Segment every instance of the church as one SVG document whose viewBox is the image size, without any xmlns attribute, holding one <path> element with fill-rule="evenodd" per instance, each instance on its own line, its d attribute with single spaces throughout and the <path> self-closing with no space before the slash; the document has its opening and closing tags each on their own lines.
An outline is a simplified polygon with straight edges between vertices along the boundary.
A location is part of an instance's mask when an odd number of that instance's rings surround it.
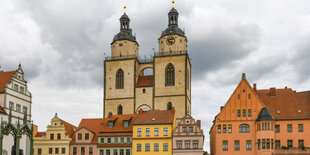
<svg viewBox="0 0 310 155">
<path fill-rule="evenodd" d="M 173 106 L 176 111 L 176 117 L 178 121 L 185 116 L 191 114 L 191 64 L 187 49 L 187 38 L 183 30 L 179 28 L 178 21 L 178 11 L 173 7 L 168 14 L 168 27 L 163 31 L 158 39 L 158 52 L 154 52 L 154 56 L 149 59 L 139 59 L 139 44 L 130 27 L 130 19 L 125 12 L 120 19 L 120 32 L 115 35 L 111 44 L 111 56 L 105 58 L 104 63 L 104 104 L 103 108 L 104 118 L 110 115 L 131 114 L 136 114 L 141 108 L 143 111 L 156 110 L 171 110 Z"/>
</svg>

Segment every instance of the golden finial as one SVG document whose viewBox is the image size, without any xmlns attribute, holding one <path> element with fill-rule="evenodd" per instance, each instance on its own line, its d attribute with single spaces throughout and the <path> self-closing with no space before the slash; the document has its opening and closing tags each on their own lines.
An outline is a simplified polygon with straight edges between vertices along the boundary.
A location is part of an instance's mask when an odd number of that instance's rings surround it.
<svg viewBox="0 0 310 155">
<path fill-rule="evenodd" d="M 176 1 L 172 0 L 172 5 L 174 9 L 174 4 L 175 2 Z"/>
<path fill-rule="evenodd" d="M 124 5 L 124 13 L 126 13 L 126 5 Z"/>
</svg>

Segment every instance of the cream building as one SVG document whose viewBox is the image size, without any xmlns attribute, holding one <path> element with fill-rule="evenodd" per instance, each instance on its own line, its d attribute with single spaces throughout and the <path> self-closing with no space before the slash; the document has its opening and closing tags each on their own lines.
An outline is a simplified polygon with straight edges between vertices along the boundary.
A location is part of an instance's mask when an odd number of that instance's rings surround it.
<svg viewBox="0 0 310 155">
<path fill-rule="evenodd" d="M 69 145 L 72 139 L 72 137 L 75 131 L 76 131 L 76 127 L 67 122 L 64 121 L 58 118 L 57 114 L 57 112 L 51 121 L 51 124 L 47 126 L 47 131 L 45 132 L 40 132 L 34 131 L 37 133 L 34 138 L 34 155 L 44 155 L 49 154 L 53 155 L 58 154 L 69 155 Z"/>
<path fill-rule="evenodd" d="M 27 86 L 27 82 L 24 78 L 24 73 L 20 64 L 19 63 L 18 69 L 14 71 L 9 71 L 7 72 L 0 70 L 0 106 L 2 107 L 6 114 L 9 114 L 10 108 L 12 111 L 12 123 L 17 125 L 18 119 L 22 125 L 25 112 L 27 115 L 28 126 L 31 127 L 31 106 L 32 102 L 31 98 L 32 98 L 31 94 L 28 90 Z M 3 154 L 11 154 L 11 149 L 14 144 L 14 140 L 13 136 L 9 134 L 9 135 L 4 136 L 3 143 Z M 30 154 L 30 139 L 26 135 L 22 135 L 20 142 L 20 148 L 24 154 Z M 8 122 L 7 117 L 0 117 L 3 121 Z"/>
<path fill-rule="evenodd" d="M 154 53 L 154 57 L 147 59 L 139 59 L 139 45 L 129 26 L 130 20 L 126 13 L 123 14 L 120 19 L 120 31 L 114 38 L 111 44 L 111 57 L 106 57 L 104 64 L 104 117 L 106 117 L 110 114 L 132 114 L 136 113 L 141 109 L 145 111 L 152 110 L 171 110 L 174 106 L 176 110 L 176 117 L 178 120 L 191 113 L 191 65 L 187 50 L 187 39 L 184 32 L 178 27 L 178 11 L 173 7 L 168 14 L 169 20 L 168 28 L 164 30 L 158 40 L 159 47 L 159 51 Z"/>
</svg>

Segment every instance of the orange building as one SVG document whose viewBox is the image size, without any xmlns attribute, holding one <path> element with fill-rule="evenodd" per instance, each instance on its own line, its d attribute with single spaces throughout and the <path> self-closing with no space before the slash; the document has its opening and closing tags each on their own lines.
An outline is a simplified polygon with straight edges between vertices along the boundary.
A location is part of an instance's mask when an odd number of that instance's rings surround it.
<svg viewBox="0 0 310 155">
<path fill-rule="evenodd" d="M 246 78 L 244 73 L 241 81 L 225 105 L 221 109 L 220 113 L 216 116 L 210 131 L 210 139 L 211 155 L 231 155 L 235 154 L 258 155 L 265 155 L 296 154 L 310 154 L 310 91 L 302 92 L 296 92 L 289 88 L 280 89 L 272 88 L 264 90 L 257 90 L 255 84 L 251 87 Z"/>
</svg>

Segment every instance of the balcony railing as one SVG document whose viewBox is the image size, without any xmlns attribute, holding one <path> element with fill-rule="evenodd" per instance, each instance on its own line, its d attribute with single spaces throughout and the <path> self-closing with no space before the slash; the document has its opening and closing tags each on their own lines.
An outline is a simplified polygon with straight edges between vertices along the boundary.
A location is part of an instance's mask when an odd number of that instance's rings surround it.
<svg viewBox="0 0 310 155">
<path fill-rule="evenodd" d="M 163 56 L 178 55 L 182 55 L 187 53 L 187 51 L 172 51 L 170 52 L 158 52 L 154 53 L 154 56 Z"/>
</svg>

